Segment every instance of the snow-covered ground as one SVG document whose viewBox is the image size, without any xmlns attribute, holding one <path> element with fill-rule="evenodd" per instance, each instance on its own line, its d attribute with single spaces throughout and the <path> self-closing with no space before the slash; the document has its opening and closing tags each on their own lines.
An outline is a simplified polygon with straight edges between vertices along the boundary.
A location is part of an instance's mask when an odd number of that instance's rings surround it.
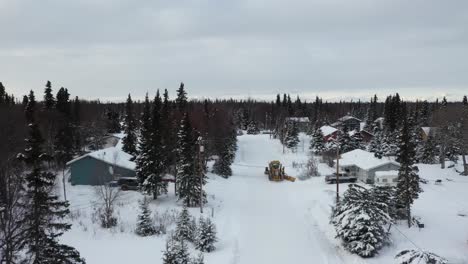
<svg viewBox="0 0 468 264">
<path fill-rule="evenodd" d="M 330 208 L 335 198 L 335 186 L 325 184 L 322 177 L 314 177 L 308 180 L 292 182 L 269 182 L 263 171 L 269 160 L 279 160 L 286 165 L 286 172 L 292 176 L 299 175 L 300 169 L 293 168 L 292 163 L 304 163 L 307 159 L 308 138 L 302 134 L 297 153 L 283 152 L 283 146 L 276 140 L 270 139 L 268 135 L 245 135 L 239 137 L 236 159 L 232 167 L 234 175 L 227 180 L 209 173 L 209 182 L 206 187 L 209 198 L 209 202 L 204 211 L 205 216 L 214 214 L 213 219 L 217 226 L 219 239 L 216 252 L 205 254 L 205 262 L 209 264 L 286 263 L 394 263 L 394 256 L 401 249 L 420 247 L 424 249 L 433 251 L 447 258 L 453 263 L 468 263 L 468 218 L 458 214 L 468 214 L 468 177 L 459 176 L 453 169 L 441 170 L 438 165 L 420 165 L 420 176 L 430 181 L 422 186 L 424 191 L 414 205 L 414 214 L 421 217 L 426 227 L 420 230 L 414 228 L 408 229 L 403 222 L 392 230 L 393 244 L 382 250 L 380 255 L 372 259 L 364 259 L 348 253 L 342 249 L 338 240 L 334 238 L 334 231 L 329 222 Z M 117 208 L 120 224 L 110 231 L 100 228 L 94 212 L 98 204 L 93 186 L 67 186 L 69 199 L 71 203 L 73 229 L 63 236 L 63 241 L 76 247 L 90 264 L 113 263 L 161 263 L 162 251 L 165 245 L 166 236 L 159 236 L 140 238 L 133 233 L 138 212 L 138 200 L 143 197 L 137 192 L 124 192 Z M 151 203 L 151 209 L 160 214 L 180 210 L 171 186 L 169 194 Z M 319 164 L 319 172 L 324 175 L 333 171 L 324 164 Z M 195 216 L 199 215 L 199 208 L 191 208 L 190 212 Z M 443 179 L 442 185 L 434 185 L 435 179 Z M 347 184 L 340 184 L 340 192 L 345 191 Z"/>
</svg>

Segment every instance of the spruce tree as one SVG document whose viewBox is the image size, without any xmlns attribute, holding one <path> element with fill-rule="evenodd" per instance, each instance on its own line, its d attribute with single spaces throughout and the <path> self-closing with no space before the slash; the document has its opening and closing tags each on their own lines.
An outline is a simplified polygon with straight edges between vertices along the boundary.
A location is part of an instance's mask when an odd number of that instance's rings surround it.
<svg viewBox="0 0 468 264">
<path fill-rule="evenodd" d="M 187 206 L 195 206 L 199 205 L 200 197 L 202 197 L 202 202 L 206 203 L 206 194 L 201 186 L 206 184 L 206 177 L 204 174 L 204 170 L 197 169 L 197 161 L 195 157 L 197 154 L 196 141 L 193 130 L 191 126 L 188 114 L 185 114 L 181 122 L 178 134 L 178 139 L 177 148 L 178 158 L 176 166 L 177 174 L 176 180 L 177 182 L 179 199 L 183 200 L 184 204 Z M 204 175 L 199 176 L 200 173 Z M 202 178 L 200 183 L 200 177 Z"/>
<path fill-rule="evenodd" d="M 186 110 L 187 102 L 187 93 L 184 88 L 184 84 L 185 83 L 181 82 L 180 86 L 177 91 L 176 105 L 177 105 L 178 110 L 182 112 Z"/>
<path fill-rule="evenodd" d="M 145 197 L 144 199 L 140 201 L 140 213 L 138 216 L 137 222 L 137 226 L 135 232 L 137 235 L 145 237 L 146 236 L 150 236 L 154 235 L 158 232 L 153 224 L 153 222 L 151 216 L 151 212 L 148 206 L 148 202 Z"/>
<path fill-rule="evenodd" d="M 153 166 L 152 161 L 152 134 L 151 111 L 151 105 L 149 101 L 148 94 L 146 94 L 143 108 L 143 112 L 141 118 L 141 128 L 138 147 L 139 147 L 138 155 L 135 161 L 136 165 L 136 173 L 139 183 L 140 187 L 142 187 L 146 180 L 152 173 Z"/>
<path fill-rule="evenodd" d="M 35 112 L 36 102 L 34 92 L 31 90 L 28 97 L 28 101 L 26 106 L 25 109 L 25 114 L 26 120 L 29 124 L 30 123 L 34 122 L 35 116 Z"/>
<path fill-rule="evenodd" d="M 382 143 L 383 145 L 383 133 L 381 130 L 377 129 L 375 133 L 374 131 L 374 136 L 369 143 L 368 150 L 370 152 L 374 153 L 374 156 L 380 159 L 382 158 L 384 153 Z"/>
<path fill-rule="evenodd" d="M 166 246 L 164 251 L 163 252 L 163 259 L 162 257 L 163 264 L 179 264 L 178 260 L 177 249 L 177 242 L 174 238 L 173 236 L 170 236 L 166 242 Z"/>
<path fill-rule="evenodd" d="M 107 116 L 107 124 L 106 122 L 107 132 L 110 133 L 120 133 L 122 128 L 121 127 L 120 121 L 120 117 L 119 113 L 113 110 L 109 109 L 106 114 Z"/>
<path fill-rule="evenodd" d="M 195 234 L 193 228 L 191 224 L 191 217 L 186 206 L 184 206 L 182 210 L 179 214 L 176 221 L 175 238 L 178 241 L 182 241 L 184 240 L 192 242 L 194 241 L 194 236 Z"/>
<path fill-rule="evenodd" d="M 437 146 L 436 146 L 434 137 L 430 134 L 428 138 L 425 142 L 422 143 L 423 145 L 418 156 L 420 156 L 418 158 L 419 162 L 426 164 L 436 164 L 437 162 L 436 158 L 437 154 Z"/>
<path fill-rule="evenodd" d="M 141 189 L 148 194 L 152 194 L 155 200 L 160 194 L 167 193 L 167 183 L 162 181 L 162 177 L 165 171 L 163 144 L 161 136 L 161 125 L 160 127 L 161 118 L 160 114 L 161 108 L 161 99 L 158 90 L 155 98 L 153 102 L 152 112 L 149 100 L 146 94 L 142 117 L 141 132 L 139 147 L 139 154 L 136 159 L 136 167 L 137 175 Z"/>
<path fill-rule="evenodd" d="M 50 110 L 55 106 L 55 99 L 53 94 L 52 93 L 52 89 L 51 82 L 49 81 L 47 81 L 46 86 L 44 93 L 44 105 L 45 109 Z"/>
<path fill-rule="evenodd" d="M 197 249 L 203 252 L 210 252 L 214 251 L 216 247 L 214 245 L 217 241 L 216 232 L 216 228 L 215 226 L 209 218 L 203 219 L 205 218 L 200 217 L 199 221 L 199 225 L 198 232 L 196 240 L 196 245 L 195 245 Z"/>
<path fill-rule="evenodd" d="M 225 142 L 223 150 L 216 161 L 215 162 L 213 166 L 213 172 L 225 178 L 227 178 L 232 175 L 232 170 L 230 166 L 231 164 L 231 159 L 229 146 L 229 142 Z"/>
<path fill-rule="evenodd" d="M 399 140 L 400 145 L 399 147 L 399 151 L 397 159 L 400 163 L 399 173 L 397 187 L 397 198 L 399 206 L 405 209 L 406 216 L 408 221 L 408 227 L 411 227 L 411 206 L 416 198 L 417 199 L 421 190 L 419 183 L 418 168 L 412 165 L 415 158 L 415 150 L 410 138 L 410 134 L 408 121 L 405 117 Z"/>
<path fill-rule="evenodd" d="M 256 122 L 254 121 L 250 121 L 247 126 L 246 129 L 247 134 L 259 134 L 260 132 L 259 128 L 258 127 Z"/>
<path fill-rule="evenodd" d="M 324 136 L 320 128 L 317 128 L 312 135 L 312 138 L 310 142 L 310 146 L 309 148 L 312 152 L 316 154 L 320 154 L 324 152 L 326 149 L 325 143 L 324 140 Z"/>
<path fill-rule="evenodd" d="M 27 239 L 26 243 L 27 247 L 27 256 L 30 260 L 29 263 L 37 264 L 48 263 L 85 263 L 84 259 L 81 258 L 77 250 L 69 246 L 65 245 L 59 243 L 58 238 L 65 232 L 71 228 L 71 225 L 63 222 L 64 218 L 69 214 L 68 202 L 59 201 L 57 196 L 52 193 L 55 182 L 56 175 L 51 172 L 45 171 L 43 167 L 44 162 L 51 159 L 43 151 L 43 146 L 44 140 L 36 123 L 32 120 L 29 125 L 29 137 L 27 140 L 27 146 L 24 153 L 17 155 L 23 161 L 30 171 L 25 176 L 27 187 L 27 198 L 30 202 L 27 206 L 27 211 L 25 215 Z"/>
<path fill-rule="evenodd" d="M 55 136 L 54 145 L 54 153 L 55 159 L 60 167 L 65 168 L 65 164 L 73 158 L 75 148 L 74 147 L 74 141 L 75 135 L 74 130 L 72 125 L 71 114 L 71 103 L 69 99 L 69 94 L 67 89 L 62 88 L 57 92 L 57 97 L 56 108 L 59 116 L 58 121 L 58 131 Z"/>
<path fill-rule="evenodd" d="M 5 104 L 6 98 L 6 93 L 4 85 L 3 86 L 2 82 L 0 82 L 0 106 Z"/>
<path fill-rule="evenodd" d="M 23 98 L 22 102 L 22 106 L 23 110 L 25 110 L 28 104 L 29 100 L 29 99 L 27 95 L 24 95 Z"/>
<path fill-rule="evenodd" d="M 426 251 L 421 250 L 421 249 L 416 250 L 410 249 L 412 250 L 404 250 L 398 253 L 395 257 L 397 264 L 445 264 L 449 263 L 448 260 L 434 253 Z"/>
<path fill-rule="evenodd" d="M 287 125 L 286 130 L 286 134 L 285 143 L 287 148 L 295 150 L 297 148 L 299 141 L 299 139 L 298 134 L 299 134 L 296 122 L 288 122 Z"/>
<path fill-rule="evenodd" d="M 352 184 L 345 193 L 342 199 L 333 211 L 332 219 L 332 223 L 335 227 L 337 235 L 342 241 L 345 248 L 349 251 L 362 257 L 374 257 L 384 245 L 389 242 L 389 235 L 386 231 L 386 225 L 391 219 L 388 213 L 387 205 L 379 202 L 373 196 L 370 190 L 360 186 Z"/>
<path fill-rule="evenodd" d="M 136 122 L 134 118 L 133 102 L 131 97 L 129 93 L 125 106 L 125 107 L 126 112 L 124 124 L 125 122 L 125 136 L 122 141 L 123 145 L 122 150 L 136 157 L 137 153 L 137 141 L 136 128 L 137 130 Z"/>
<path fill-rule="evenodd" d="M 70 94 L 69 94 L 67 89 L 62 87 L 61 87 L 57 93 L 56 100 L 56 107 L 59 112 L 64 115 L 68 117 L 71 113 L 71 106 L 69 98 Z"/>
</svg>

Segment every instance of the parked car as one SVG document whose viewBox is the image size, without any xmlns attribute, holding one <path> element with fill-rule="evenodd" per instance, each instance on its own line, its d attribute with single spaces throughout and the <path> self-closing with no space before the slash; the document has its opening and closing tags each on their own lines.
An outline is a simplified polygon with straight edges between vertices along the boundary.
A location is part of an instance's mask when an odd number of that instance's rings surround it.
<svg viewBox="0 0 468 264">
<path fill-rule="evenodd" d="M 352 176 L 341 173 L 340 172 L 338 179 L 339 182 L 342 183 L 347 182 L 351 182 L 353 183 L 357 181 L 357 177 L 356 176 Z M 325 176 L 325 182 L 331 184 L 337 183 L 336 182 L 337 180 L 336 173 L 333 173 L 333 174 Z"/>
<path fill-rule="evenodd" d="M 139 185 L 136 177 L 122 177 L 117 180 L 116 180 L 109 182 L 109 186 L 114 187 L 120 187 L 122 191 L 133 190 L 137 190 L 139 189 Z"/>
</svg>

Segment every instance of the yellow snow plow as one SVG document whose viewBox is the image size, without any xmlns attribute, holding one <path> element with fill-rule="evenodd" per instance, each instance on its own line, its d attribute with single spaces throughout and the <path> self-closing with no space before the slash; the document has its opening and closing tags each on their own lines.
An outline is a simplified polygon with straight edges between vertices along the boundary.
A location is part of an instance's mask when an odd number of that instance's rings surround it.
<svg viewBox="0 0 468 264">
<path fill-rule="evenodd" d="M 288 176 L 285 172 L 285 170 L 280 161 L 276 160 L 275 161 L 271 161 L 268 166 L 269 167 L 265 167 L 265 175 L 268 175 L 269 180 L 272 181 L 280 181 L 287 180 L 293 182 L 294 182 L 296 178 L 294 177 Z"/>
</svg>

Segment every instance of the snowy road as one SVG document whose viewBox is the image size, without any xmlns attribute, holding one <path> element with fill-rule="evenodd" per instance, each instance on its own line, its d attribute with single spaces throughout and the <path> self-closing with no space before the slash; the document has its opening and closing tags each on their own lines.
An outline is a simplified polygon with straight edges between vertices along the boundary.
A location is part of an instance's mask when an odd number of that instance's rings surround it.
<svg viewBox="0 0 468 264">
<path fill-rule="evenodd" d="M 237 163 L 242 165 L 234 166 L 235 175 L 228 180 L 231 188 L 220 190 L 218 195 L 225 196 L 223 208 L 218 220 L 220 223 L 221 233 L 228 234 L 229 239 L 233 245 L 229 245 L 233 248 L 231 263 L 236 264 L 261 263 L 344 263 L 336 253 L 336 249 L 319 229 L 314 216 L 327 217 L 324 211 L 314 215 L 314 211 L 320 211 L 319 202 L 313 198 L 313 192 L 323 192 L 323 187 L 314 189 L 312 185 L 307 185 L 288 182 L 269 182 L 263 172 L 260 164 L 267 164 L 268 160 L 275 159 L 276 152 L 281 151 L 281 146 L 271 146 L 271 141 L 267 140 L 263 141 L 256 140 L 255 144 L 250 144 L 248 137 L 240 140 Z M 304 188 L 311 188 L 311 195 L 307 199 L 296 194 L 304 194 Z M 267 151 L 267 155 L 259 155 L 260 153 Z M 309 211 L 303 207 L 309 207 Z"/>
</svg>

